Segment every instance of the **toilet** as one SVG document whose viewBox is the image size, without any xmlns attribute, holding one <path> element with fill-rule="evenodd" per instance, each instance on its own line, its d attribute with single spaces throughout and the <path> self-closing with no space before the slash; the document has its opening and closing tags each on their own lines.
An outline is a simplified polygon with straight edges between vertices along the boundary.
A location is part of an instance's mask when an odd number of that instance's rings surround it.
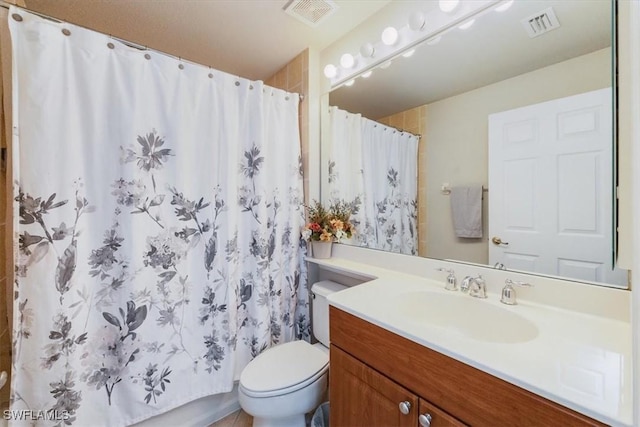
<svg viewBox="0 0 640 427">
<path fill-rule="evenodd" d="M 240 405 L 245 412 L 253 416 L 253 427 L 305 427 L 305 414 L 313 410 L 322 402 L 326 395 L 328 380 L 329 352 L 329 309 L 327 298 L 329 294 L 345 289 L 343 285 L 329 281 L 322 281 L 312 285 L 312 322 L 313 332 L 319 342 L 313 345 L 305 341 L 294 341 L 274 346 L 264 351 L 249 363 L 241 373 L 238 391 Z"/>
</svg>

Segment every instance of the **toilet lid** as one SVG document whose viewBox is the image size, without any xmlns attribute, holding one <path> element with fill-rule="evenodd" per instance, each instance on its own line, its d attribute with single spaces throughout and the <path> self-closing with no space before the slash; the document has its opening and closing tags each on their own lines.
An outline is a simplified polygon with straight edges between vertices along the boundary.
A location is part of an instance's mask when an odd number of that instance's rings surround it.
<svg viewBox="0 0 640 427">
<path fill-rule="evenodd" d="M 294 341 L 278 345 L 263 352 L 248 364 L 242 372 L 240 378 L 240 385 L 246 390 L 253 394 L 268 393 L 273 391 L 293 388 L 297 385 L 302 385 L 327 369 L 329 361 L 329 355 L 305 341 Z"/>
</svg>

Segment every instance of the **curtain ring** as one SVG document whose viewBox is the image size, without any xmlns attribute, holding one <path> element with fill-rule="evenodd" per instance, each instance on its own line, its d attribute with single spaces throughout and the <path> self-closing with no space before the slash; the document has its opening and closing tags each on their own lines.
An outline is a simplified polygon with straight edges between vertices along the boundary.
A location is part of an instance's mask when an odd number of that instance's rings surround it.
<svg viewBox="0 0 640 427">
<path fill-rule="evenodd" d="M 71 31 L 69 29 L 65 28 L 63 30 L 62 28 L 62 32 L 65 36 L 69 36 L 71 35 Z"/>
<path fill-rule="evenodd" d="M 148 60 L 152 59 L 151 58 L 151 55 L 147 53 L 147 54 L 144 55 L 144 58 Z"/>
<path fill-rule="evenodd" d="M 22 22 L 23 21 L 23 17 L 19 14 L 17 13 L 13 13 L 12 16 L 13 19 L 18 22 Z"/>
</svg>

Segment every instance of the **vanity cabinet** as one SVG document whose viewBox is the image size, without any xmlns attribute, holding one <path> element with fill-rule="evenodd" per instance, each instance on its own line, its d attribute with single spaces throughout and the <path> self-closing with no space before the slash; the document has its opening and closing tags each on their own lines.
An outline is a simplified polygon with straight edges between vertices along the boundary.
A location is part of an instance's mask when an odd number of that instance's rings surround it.
<svg viewBox="0 0 640 427">
<path fill-rule="evenodd" d="M 430 414 L 430 424 L 423 418 L 422 423 L 431 427 L 464 426 L 510 427 L 515 426 L 605 426 L 599 422 L 542 397 L 400 336 L 350 314 L 331 306 L 330 311 L 331 362 L 330 367 L 330 425 L 335 427 L 380 426 L 420 426 L 419 415 Z"/>
<path fill-rule="evenodd" d="M 391 426 L 406 427 L 414 427 L 419 425 L 419 416 L 428 417 L 423 419 L 423 425 L 433 427 L 460 427 L 465 425 L 436 407 L 340 349 L 332 345 L 330 354 L 331 362 L 331 398 L 330 425 L 349 426 L 387 427 Z"/>
</svg>

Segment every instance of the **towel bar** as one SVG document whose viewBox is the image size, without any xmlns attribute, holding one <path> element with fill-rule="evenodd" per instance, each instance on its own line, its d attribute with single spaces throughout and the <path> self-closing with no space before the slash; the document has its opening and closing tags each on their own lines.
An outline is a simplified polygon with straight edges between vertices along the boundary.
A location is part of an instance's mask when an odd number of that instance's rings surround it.
<svg viewBox="0 0 640 427">
<path fill-rule="evenodd" d="M 451 193 L 451 186 L 450 186 L 447 184 L 443 184 L 441 187 L 441 193 L 444 195 L 450 195 Z M 482 190 L 484 192 L 488 192 L 489 190 L 487 187 L 486 189 L 483 185 Z"/>
</svg>

